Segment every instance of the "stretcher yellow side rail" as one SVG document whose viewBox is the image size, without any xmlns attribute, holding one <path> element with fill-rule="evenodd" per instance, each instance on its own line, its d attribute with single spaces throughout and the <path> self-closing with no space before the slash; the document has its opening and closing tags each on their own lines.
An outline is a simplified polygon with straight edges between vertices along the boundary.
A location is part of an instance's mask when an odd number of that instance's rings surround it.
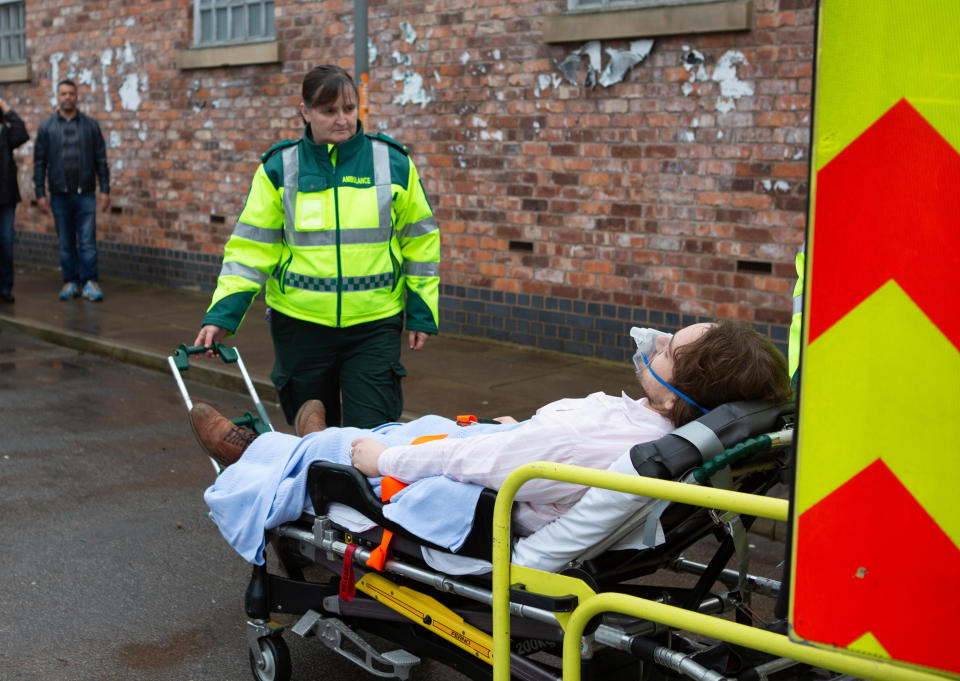
<svg viewBox="0 0 960 681">
<path fill-rule="evenodd" d="M 498 493 L 494 513 L 492 556 L 493 640 L 494 681 L 507 681 L 510 677 L 510 643 L 509 588 L 513 580 L 514 568 L 510 562 L 510 519 L 514 496 L 524 483 L 536 477 L 585 485 L 780 521 L 787 521 L 790 504 L 785 500 L 701 486 L 548 462 L 533 462 L 519 467 L 508 476 Z M 565 624 L 563 648 L 563 677 L 565 681 L 580 681 L 580 643 L 584 628 L 591 618 L 602 612 L 620 612 L 801 662 L 862 678 L 889 681 L 941 681 L 955 677 L 895 663 L 795 642 L 786 636 L 648 600 L 622 594 L 601 593 L 581 601 Z"/>
</svg>

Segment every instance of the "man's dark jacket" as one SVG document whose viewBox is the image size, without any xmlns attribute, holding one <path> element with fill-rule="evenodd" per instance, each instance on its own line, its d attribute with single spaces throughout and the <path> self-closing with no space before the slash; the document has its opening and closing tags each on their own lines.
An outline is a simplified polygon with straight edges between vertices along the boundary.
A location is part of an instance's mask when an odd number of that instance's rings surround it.
<svg viewBox="0 0 960 681">
<path fill-rule="evenodd" d="M 8 110 L 0 119 L 2 123 L 0 130 L 0 204 L 18 203 L 22 199 L 19 190 L 16 163 L 13 157 L 13 150 L 26 142 L 29 138 L 24 123 L 14 111 Z"/>
<path fill-rule="evenodd" d="M 45 197 L 45 179 L 49 180 L 50 194 L 64 194 L 68 193 L 62 161 L 62 138 L 59 121 L 60 113 L 56 112 L 38 127 L 34 151 L 34 181 L 36 198 Z M 109 171 L 107 163 L 105 143 L 98 124 L 92 119 L 77 111 L 80 152 L 80 191 L 86 193 L 96 191 L 96 178 L 99 178 L 100 193 L 109 193 Z"/>
</svg>

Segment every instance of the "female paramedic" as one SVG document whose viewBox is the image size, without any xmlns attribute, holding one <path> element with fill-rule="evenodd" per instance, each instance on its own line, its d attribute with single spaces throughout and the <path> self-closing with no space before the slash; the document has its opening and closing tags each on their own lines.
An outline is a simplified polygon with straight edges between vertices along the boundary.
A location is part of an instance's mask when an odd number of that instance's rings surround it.
<svg viewBox="0 0 960 681">
<path fill-rule="evenodd" d="M 297 411 L 308 399 L 319 399 L 325 406 L 327 423 L 367 428 L 400 418 L 402 407 L 400 345 L 405 311 L 410 349 L 421 350 L 428 335 L 438 332 L 439 232 L 416 169 L 403 146 L 383 134 L 365 135 L 358 117 L 358 93 L 350 74 L 335 65 L 320 65 L 305 75 L 299 111 L 306 124 L 302 138 L 273 145 L 262 157 L 232 236 L 227 242 L 217 286 L 195 344 L 209 347 L 234 333 L 263 284 L 276 361 L 271 375 L 287 421 L 293 425 Z"/>
</svg>

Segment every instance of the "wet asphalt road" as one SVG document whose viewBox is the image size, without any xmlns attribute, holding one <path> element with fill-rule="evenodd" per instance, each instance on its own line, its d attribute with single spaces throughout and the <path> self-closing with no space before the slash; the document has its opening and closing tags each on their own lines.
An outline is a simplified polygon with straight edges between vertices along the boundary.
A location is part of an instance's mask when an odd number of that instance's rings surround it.
<svg viewBox="0 0 960 681">
<path fill-rule="evenodd" d="M 228 547 L 207 515 L 202 493 L 214 478 L 214 470 L 194 441 L 181 397 L 171 376 L 118 363 L 0 330 L 0 678 L 4 681 L 114 680 L 221 681 L 253 678 L 248 667 L 242 599 L 250 567 Z M 285 637 L 291 649 L 295 680 L 375 679 L 320 644 L 288 633 Z M 210 402 L 232 417 L 253 408 L 248 397 L 188 382 L 192 398 Z M 429 662 L 419 670 L 418 678 L 461 678 L 445 667 Z M 278 429 L 290 431 L 273 405 L 269 412 Z"/>
</svg>

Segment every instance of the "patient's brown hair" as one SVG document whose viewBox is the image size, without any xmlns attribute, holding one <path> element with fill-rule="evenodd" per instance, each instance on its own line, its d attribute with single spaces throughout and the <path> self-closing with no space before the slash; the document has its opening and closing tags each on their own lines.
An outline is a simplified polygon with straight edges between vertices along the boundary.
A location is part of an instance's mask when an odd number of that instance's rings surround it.
<svg viewBox="0 0 960 681">
<path fill-rule="evenodd" d="M 680 347 L 675 351 L 672 385 L 708 410 L 728 402 L 743 400 L 765 400 L 782 405 L 792 399 L 786 360 L 770 341 L 745 322 L 721 320 L 709 328 L 698 340 Z M 702 415 L 701 411 L 678 397 L 667 417 L 678 427 Z"/>
</svg>

